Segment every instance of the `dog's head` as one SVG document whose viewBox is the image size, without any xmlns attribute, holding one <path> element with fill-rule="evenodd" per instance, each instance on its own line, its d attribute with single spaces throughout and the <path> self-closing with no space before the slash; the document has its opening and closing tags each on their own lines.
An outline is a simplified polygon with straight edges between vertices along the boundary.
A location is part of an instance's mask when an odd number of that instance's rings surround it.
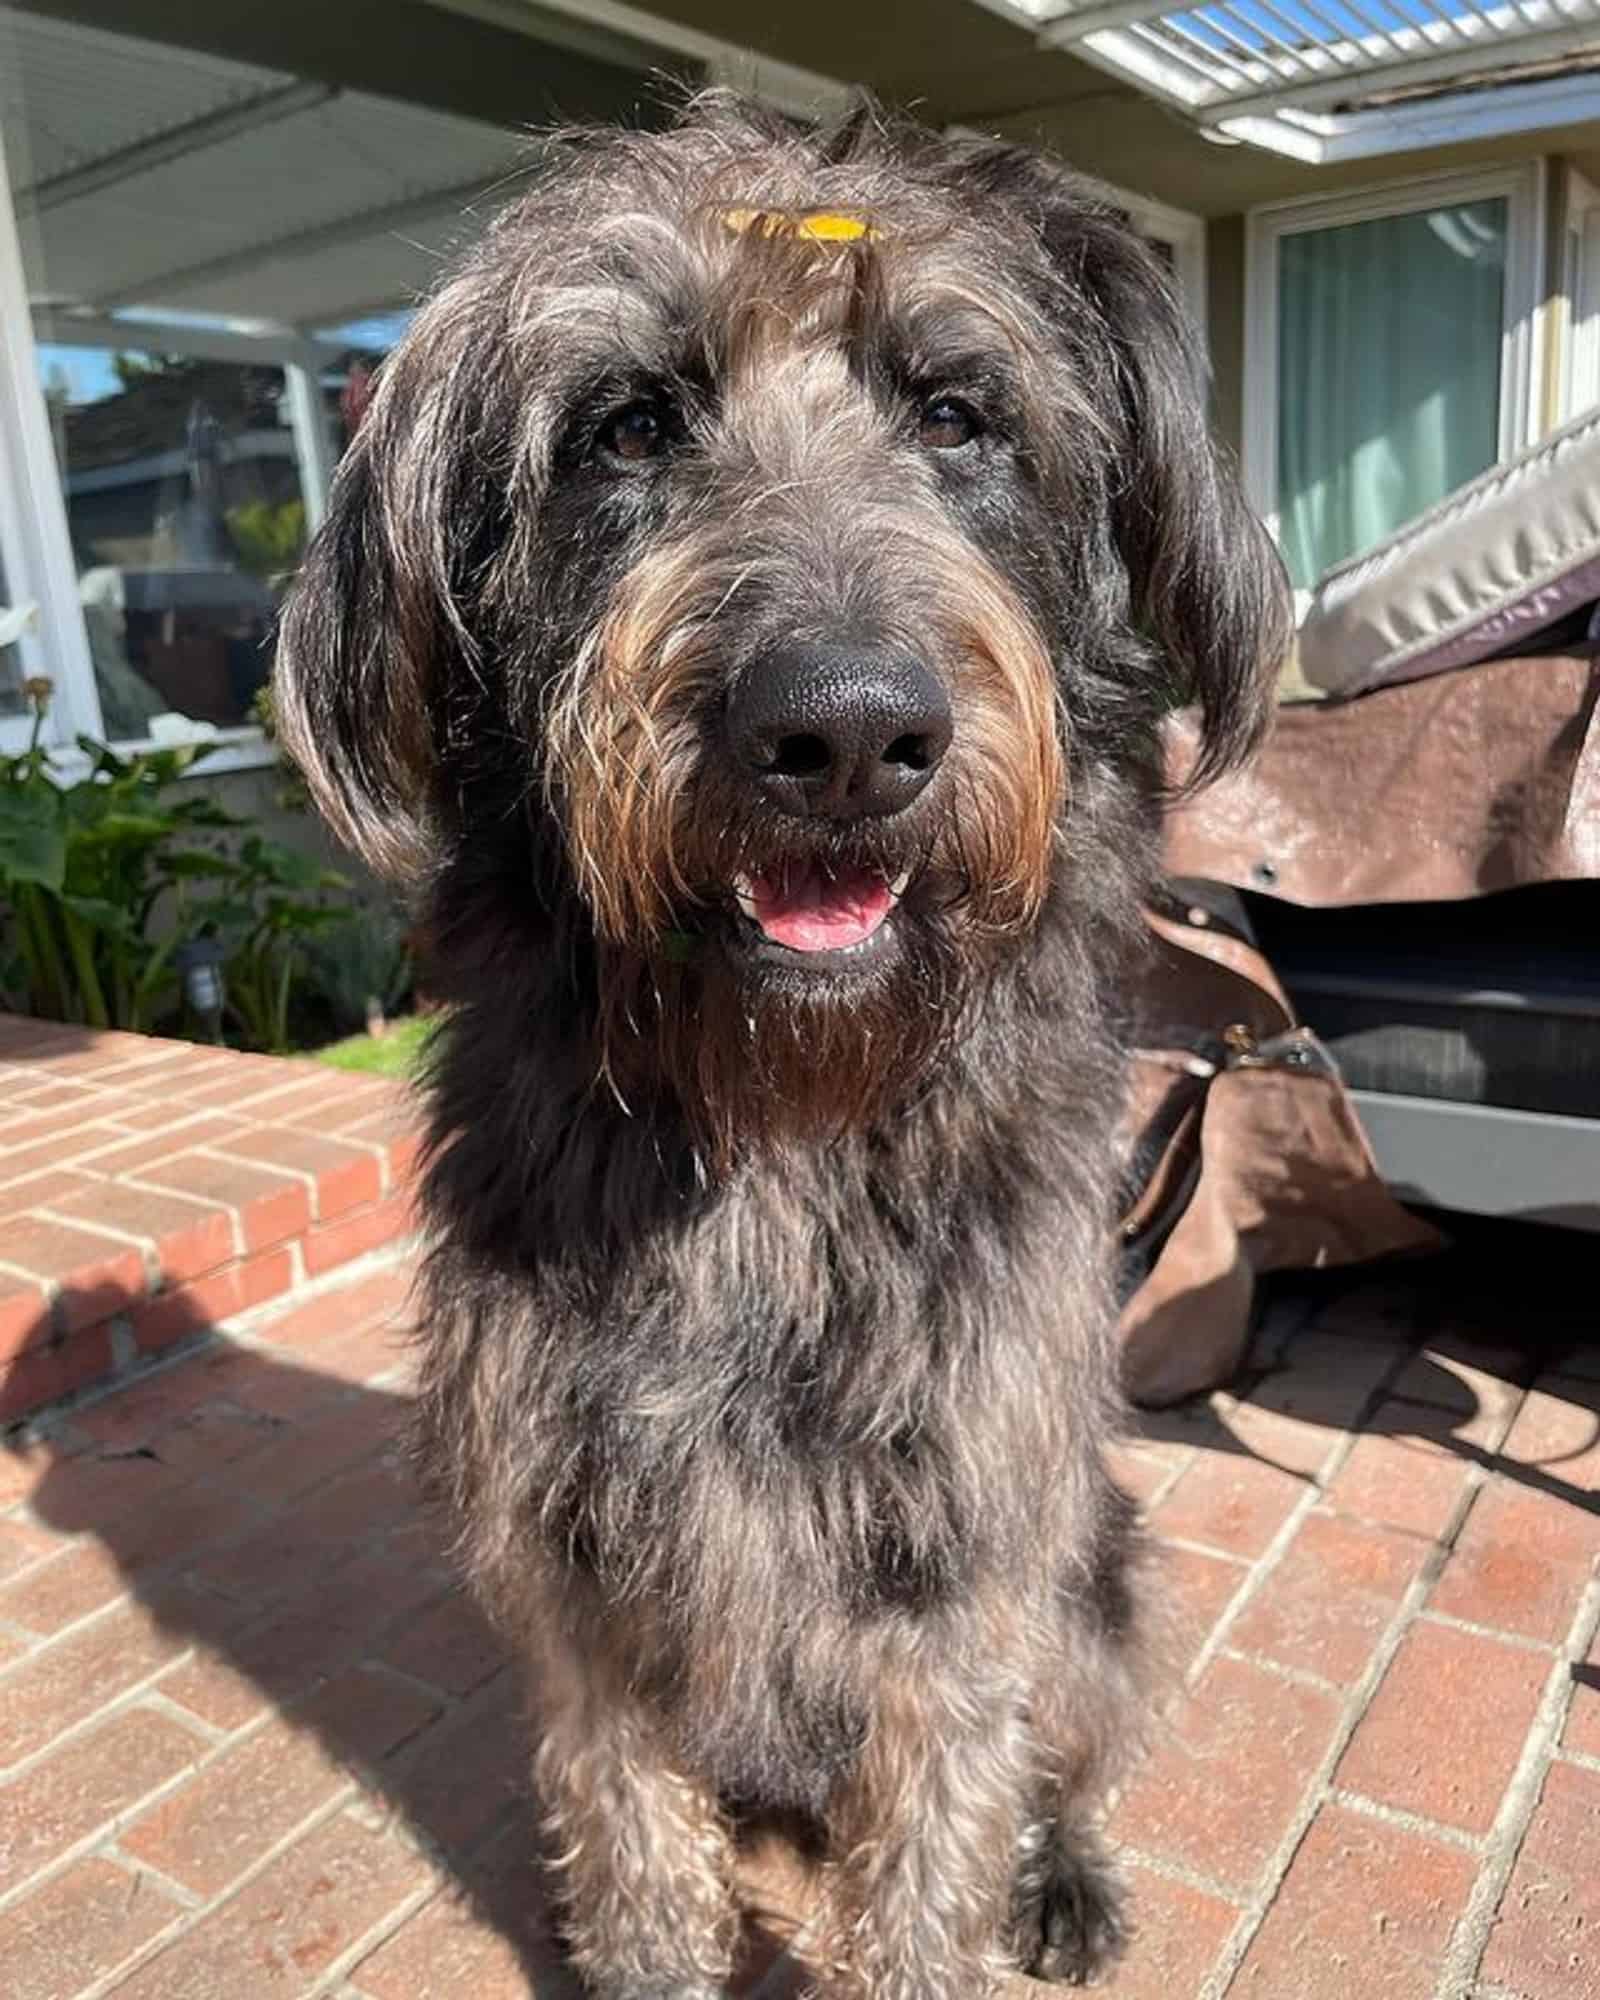
<svg viewBox="0 0 1600 2000">
<path fill-rule="evenodd" d="M 1286 623 L 1279 565 L 1208 442 L 1200 377 L 1166 277 L 1095 188 L 1019 149 L 943 141 L 862 115 L 838 133 L 809 135 L 712 98 L 663 135 L 591 135 L 551 141 L 529 189 L 433 298 L 387 365 L 285 619 L 277 697 L 288 742 L 337 828 L 391 872 L 493 854 L 507 899 L 544 900 L 553 922 L 578 929 L 594 967 L 597 1059 L 636 1087 L 653 1073 L 724 1138 L 754 1124 L 840 1125 L 869 1114 L 924 1067 L 985 975 L 1008 960 L 1073 870 L 1119 867 L 1087 804 L 1109 784 L 1154 791 L 1162 715 L 1199 706 L 1202 776 L 1236 761 L 1257 737 Z"/>
</svg>

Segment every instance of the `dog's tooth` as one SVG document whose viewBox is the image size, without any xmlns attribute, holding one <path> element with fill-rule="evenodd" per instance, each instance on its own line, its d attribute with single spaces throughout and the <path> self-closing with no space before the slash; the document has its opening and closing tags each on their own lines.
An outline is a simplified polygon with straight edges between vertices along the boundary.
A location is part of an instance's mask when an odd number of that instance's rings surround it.
<svg viewBox="0 0 1600 2000">
<path fill-rule="evenodd" d="M 754 885 L 748 874 L 741 874 L 734 877 L 731 886 L 736 900 L 743 914 L 754 922 L 757 917 L 757 909 Z"/>
<path fill-rule="evenodd" d="M 888 885 L 890 894 L 897 902 L 904 893 L 910 882 L 912 870 L 908 868 L 903 871 L 892 881 Z"/>
</svg>

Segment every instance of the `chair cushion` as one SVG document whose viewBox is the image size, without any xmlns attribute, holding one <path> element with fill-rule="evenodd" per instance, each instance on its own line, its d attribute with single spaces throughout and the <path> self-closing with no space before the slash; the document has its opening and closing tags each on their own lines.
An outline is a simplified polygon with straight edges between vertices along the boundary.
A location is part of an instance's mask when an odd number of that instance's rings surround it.
<svg viewBox="0 0 1600 2000">
<path fill-rule="evenodd" d="M 1319 582 L 1299 634 L 1298 664 L 1305 681 L 1331 695 L 1351 697 L 1383 685 L 1421 678 L 1507 652 L 1600 595 L 1600 411 L 1597 407 L 1507 465 L 1496 465 L 1373 549 L 1330 570 Z"/>
</svg>

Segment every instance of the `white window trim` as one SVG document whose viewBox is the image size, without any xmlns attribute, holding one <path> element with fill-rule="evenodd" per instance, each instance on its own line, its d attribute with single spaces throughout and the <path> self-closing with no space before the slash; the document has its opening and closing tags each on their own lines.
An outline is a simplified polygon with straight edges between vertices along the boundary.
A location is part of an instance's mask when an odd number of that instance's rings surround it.
<svg viewBox="0 0 1600 2000">
<path fill-rule="evenodd" d="M 4 155 L 0 148 L 0 534 L 11 601 L 37 603 L 38 619 L 18 643 L 25 674 L 46 676 L 54 683 L 46 741 L 70 743 L 77 732 L 101 737 L 102 717 L 78 591 L 63 495 L 57 476 L 45 402 L 40 383 L 20 248 Z M 0 750 L 24 746 L 32 729 L 30 717 L 0 718 Z"/>
<path fill-rule="evenodd" d="M 1108 182 L 1102 183 L 1127 213 L 1138 235 L 1171 247 L 1173 254 L 1173 269 L 1182 299 L 1204 348 L 1207 334 L 1206 222 L 1202 216 Z"/>
<path fill-rule="evenodd" d="M 1600 403 L 1600 191 L 1575 169 L 1567 169 L 1563 249 L 1562 291 L 1565 313 L 1560 342 L 1559 421 L 1566 422 Z"/>
<path fill-rule="evenodd" d="M 1247 223 L 1242 465 L 1247 495 L 1276 539 L 1279 532 L 1277 497 L 1278 362 L 1278 245 L 1286 235 L 1476 200 L 1505 198 L 1509 205 L 1501 359 L 1499 459 L 1503 462 L 1536 440 L 1543 430 L 1542 409 L 1546 162 L 1541 158 L 1512 167 L 1423 177 L 1330 196 L 1312 196 L 1250 210 Z"/>
</svg>

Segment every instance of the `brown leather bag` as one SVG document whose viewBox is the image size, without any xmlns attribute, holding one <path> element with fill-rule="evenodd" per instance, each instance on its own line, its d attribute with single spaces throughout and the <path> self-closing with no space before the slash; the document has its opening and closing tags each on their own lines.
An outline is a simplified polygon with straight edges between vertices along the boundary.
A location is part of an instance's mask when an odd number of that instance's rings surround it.
<svg viewBox="0 0 1600 2000">
<path fill-rule="evenodd" d="M 1287 997 L 1258 949 L 1212 902 L 1178 902 L 1148 911 L 1154 947 L 1139 999 L 1137 1043 L 1125 1131 L 1128 1163 L 1123 1235 L 1125 1301 L 1120 1321 L 1125 1383 L 1134 1402 L 1157 1407 L 1218 1385 L 1236 1373 L 1249 1342 L 1258 1277 L 1274 1269 L 1331 1266 L 1439 1246 L 1439 1236 L 1390 1197 L 1331 1058 L 1310 1030 L 1296 1023 Z"/>
</svg>

